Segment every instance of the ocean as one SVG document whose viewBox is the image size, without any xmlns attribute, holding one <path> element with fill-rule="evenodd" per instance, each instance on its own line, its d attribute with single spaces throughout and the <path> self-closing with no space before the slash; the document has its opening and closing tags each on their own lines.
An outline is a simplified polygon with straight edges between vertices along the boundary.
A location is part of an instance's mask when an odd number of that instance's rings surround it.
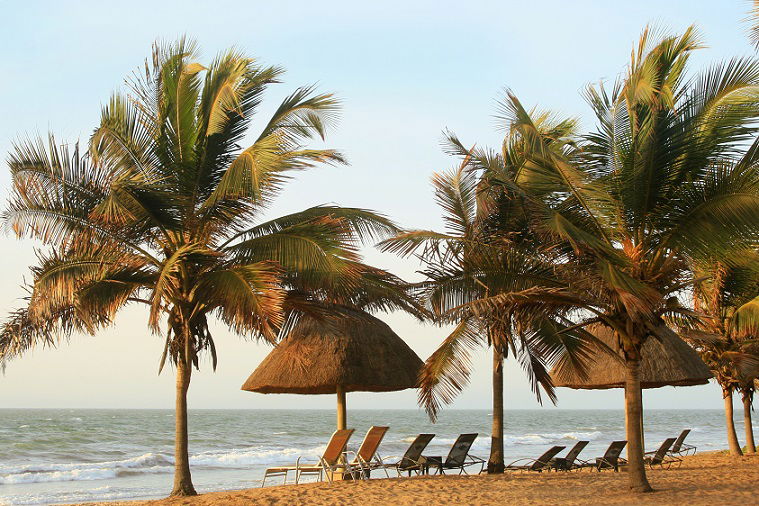
<svg viewBox="0 0 759 506">
<path fill-rule="evenodd" d="M 172 484 L 173 412 L 168 410 L 1 409 L 0 414 L 0 504 L 37 504 L 153 498 L 167 496 Z M 265 467 L 278 464 L 293 464 L 298 456 L 317 458 L 335 426 L 334 410 L 191 410 L 189 414 L 191 461 L 194 483 L 199 493 L 259 486 Z M 624 413 L 620 410 L 568 410 L 544 409 L 507 411 L 505 447 L 507 462 L 525 457 L 537 457 L 546 447 L 556 444 L 570 446 L 581 439 L 590 441 L 580 458 L 598 457 L 613 439 L 624 439 Z M 348 410 L 348 426 L 357 428 L 349 447 L 355 449 L 370 425 L 389 425 L 390 429 L 379 451 L 385 460 L 401 455 L 417 432 L 436 433 L 426 454 L 445 455 L 458 433 L 477 431 L 480 435 L 472 449 L 473 454 L 487 458 L 489 451 L 490 412 L 486 410 L 445 410 L 436 424 L 432 424 L 421 410 Z M 685 427 L 693 431 L 686 441 L 704 451 L 726 448 L 723 414 L 720 410 L 646 410 L 646 445 L 650 450 L 667 437 L 674 437 Z M 742 440 L 742 416 L 736 416 L 736 425 Z M 281 479 L 273 478 L 267 484 L 279 484 Z"/>
</svg>

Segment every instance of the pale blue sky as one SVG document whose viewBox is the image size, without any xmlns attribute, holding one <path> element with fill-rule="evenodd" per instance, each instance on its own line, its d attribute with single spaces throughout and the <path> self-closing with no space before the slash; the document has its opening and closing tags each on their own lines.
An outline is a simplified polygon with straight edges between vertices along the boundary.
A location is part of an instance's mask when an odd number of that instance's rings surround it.
<svg viewBox="0 0 759 506">
<path fill-rule="evenodd" d="M 709 47 L 692 59 L 695 69 L 721 58 L 752 53 L 743 20 L 751 4 L 747 1 L 509 1 L 257 2 L 144 2 L 13 2 L 0 0 L 3 23 L 0 40 L 3 53 L 0 83 L 0 152 L 7 153 L 17 136 L 52 131 L 63 141 L 86 140 L 97 121 L 101 104 L 148 55 L 152 41 L 187 34 L 199 41 L 206 62 L 218 51 L 234 45 L 265 62 L 286 67 L 285 83 L 270 90 L 264 114 L 297 85 L 318 82 L 321 90 L 335 92 L 344 102 L 343 118 L 327 144 L 345 150 L 351 167 L 318 169 L 298 177 L 271 210 L 272 215 L 329 202 L 380 210 L 407 227 L 438 228 L 442 225 L 429 186 L 429 174 L 453 164 L 440 150 L 441 131 L 449 127 L 467 143 L 497 145 L 500 135 L 493 120 L 495 101 L 508 86 L 528 105 L 536 104 L 581 118 L 585 127 L 592 126 L 589 109 L 579 95 L 585 83 L 614 79 L 623 68 L 644 25 L 651 22 L 679 31 L 695 22 Z M 155 376 L 163 340 L 146 331 L 146 314 L 137 308 L 124 312 L 115 327 L 95 337 L 77 337 L 59 350 L 39 350 L 11 364 L 0 382 L 0 407 L 173 407 L 173 380 L 171 371 Z M 219 369 L 214 375 L 208 365 L 192 378 L 190 408 L 333 407 L 333 396 L 266 396 L 238 391 L 240 385 L 268 350 L 261 344 L 242 342 L 218 325 Z M 4 234 L 0 240 L 2 250 L 0 315 L 18 306 L 22 282 L 33 257 L 32 245 Z M 657 390 L 645 394 L 647 407 L 722 407 L 719 391 L 713 386 Z M 444 330 L 420 325 L 400 314 L 381 316 L 425 359 L 444 335 Z M 477 355 L 471 386 L 453 406 L 460 408 L 488 408 L 490 395 L 488 355 Z M 560 389 L 559 408 L 621 408 L 622 391 L 580 392 Z M 349 394 L 349 407 L 414 408 L 414 391 L 386 394 Z M 507 372 L 506 403 L 508 408 L 533 408 L 536 404 L 521 372 L 512 363 Z M 368 250 L 368 260 L 412 279 L 417 265 Z M 7 168 L 0 169 L 0 197 L 7 198 L 9 180 Z"/>
</svg>

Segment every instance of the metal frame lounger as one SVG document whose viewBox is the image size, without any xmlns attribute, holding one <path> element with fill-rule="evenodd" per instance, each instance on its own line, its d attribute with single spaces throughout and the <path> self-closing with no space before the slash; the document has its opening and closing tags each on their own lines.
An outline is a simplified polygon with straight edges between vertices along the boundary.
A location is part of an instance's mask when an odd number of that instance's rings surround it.
<svg viewBox="0 0 759 506">
<path fill-rule="evenodd" d="M 445 469 L 458 469 L 460 474 L 468 474 L 465 467 L 480 464 L 480 474 L 484 468 L 486 461 L 479 457 L 469 455 L 469 450 L 478 436 L 478 433 L 461 434 L 454 443 L 444 462 L 440 457 L 426 457 L 426 463 L 427 469 L 435 467 L 439 474 L 444 474 Z"/>
<path fill-rule="evenodd" d="M 342 429 L 334 432 L 323 454 L 319 459 L 319 464 L 301 464 L 301 457 L 298 457 L 295 466 L 279 466 L 266 469 L 261 485 L 263 487 L 268 476 L 284 476 L 283 484 L 287 482 L 287 476 L 289 471 L 295 471 L 295 483 L 297 484 L 302 474 L 318 474 L 320 481 L 323 481 L 325 473 L 329 482 L 332 483 L 332 473 L 343 471 L 350 472 L 355 479 L 353 467 L 346 466 L 343 454 L 348 442 L 355 429 Z"/>
<path fill-rule="evenodd" d="M 579 459 L 577 460 L 581 463 L 575 467 L 582 468 L 588 467 L 599 471 L 599 472 L 605 469 L 612 469 L 616 472 L 618 472 L 620 463 L 626 463 L 626 460 L 620 457 L 623 450 L 627 444 L 627 440 L 621 440 L 612 442 L 602 457 L 597 458 L 593 461 L 583 461 Z"/>
<path fill-rule="evenodd" d="M 386 469 L 391 468 L 395 469 L 400 478 L 402 472 L 407 472 L 410 477 L 412 471 L 419 474 L 425 469 L 425 460 L 422 454 L 430 442 L 435 436 L 435 434 L 423 433 L 416 437 L 399 461 L 394 463 L 388 463 L 382 462 L 382 466 Z"/>
<path fill-rule="evenodd" d="M 677 438 L 669 438 L 664 440 L 658 449 L 644 454 L 644 461 L 652 470 L 654 466 L 658 466 L 662 468 L 670 469 L 673 464 L 677 463 L 679 468 L 682 462 L 682 459 L 669 454 L 671 449 Z"/>
<path fill-rule="evenodd" d="M 684 442 L 685 439 L 691 431 L 691 429 L 684 429 L 681 433 L 676 440 L 672 447 L 668 453 L 672 456 L 681 456 L 688 455 L 691 450 L 695 455 L 697 447 L 692 445 L 686 444 Z"/>
<path fill-rule="evenodd" d="M 353 459 L 347 464 L 353 468 L 358 467 L 360 470 L 359 476 L 362 478 L 369 478 L 371 470 L 382 468 L 389 479 L 389 474 L 379 453 L 378 449 L 389 427 L 385 426 L 372 426 L 367 432 Z M 354 452 L 348 452 L 349 454 Z"/>
<path fill-rule="evenodd" d="M 522 458 L 511 463 L 505 467 L 505 471 L 534 471 L 541 472 L 545 469 L 550 469 L 551 460 L 559 453 L 565 449 L 565 446 L 553 446 L 536 459 Z M 529 462 L 525 464 L 516 465 L 517 462 Z"/>
<path fill-rule="evenodd" d="M 579 455 L 582 451 L 589 443 L 589 441 L 578 441 L 568 452 L 564 457 L 556 457 L 550 460 L 548 467 L 556 471 L 568 471 L 576 468 L 576 462 Z"/>
</svg>

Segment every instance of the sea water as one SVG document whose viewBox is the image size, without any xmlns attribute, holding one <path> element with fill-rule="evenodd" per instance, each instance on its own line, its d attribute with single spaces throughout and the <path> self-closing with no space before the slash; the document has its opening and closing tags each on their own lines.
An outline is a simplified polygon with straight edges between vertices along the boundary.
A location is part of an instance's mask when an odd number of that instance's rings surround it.
<svg viewBox="0 0 759 506">
<path fill-rule="evenodd" d="M 172 481 L 174 414 L 169 410 L 152 410 L 0 409 L 0 504 L 36 504 L 163 497 L 169 493 Z M 191 410 L 189 414 L 190 459 L 195 487 L 200 492 L 258 487 L 266 466 L 291 465 L 301 455 L 307 460 L 317 460 L 335 427 L 335 413 L 327 410 Z M 591 441 L 580 457 L 590 458 L 601 455 L 611 440 L 624 439 L 624 412 L 617 410 L 571 410 L 544 409 L 507 411 L 505 419 L 505 452 L 507 462 L 526 457 L 536 457 L 551 445 L 572 446 L 577 439 Z M 437 434 L 424 454 L 444 456 L 459 433 L 478 432 L 479 436 L 472 449 L 473 454 L 487 458 L 489 452 L 490 412 L 486 410 L 446 410 L 433 425 L 421 410 L 348 410 L 348 426 L 357 429 L 348 448 L 356 448 L 369 425 L 388 425 L 390 429 L 380 448 L 381 457 L 390 461 L 403 453 L 417 433 L 428 432 Z M 650 450 L 667 437 L 676 437 L 683 428 L 693 429 L 686 441 L 705 451 L 725 448 L 724 421 L 721 410 L 647 410 L 645 415 L 646 445 Z M 736 417 L 737 428 L 742 436 L 742 417 Z M 270 479 L 267 484 L 281 483 L 281 477 Z"/>
</svg>

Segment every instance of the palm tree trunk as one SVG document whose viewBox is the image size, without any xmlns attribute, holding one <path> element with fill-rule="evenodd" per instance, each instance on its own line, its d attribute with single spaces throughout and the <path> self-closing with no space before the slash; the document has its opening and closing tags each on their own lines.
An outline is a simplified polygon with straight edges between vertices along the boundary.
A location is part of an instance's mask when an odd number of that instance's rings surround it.
<svg viewBox="0 0 759 506">
<path fill-rule="evenodd" d="M 495 347 L 493 347 L 493 369 L 492 373 L 493 387 L 492 427 L 490 456 L 487 465 L 487 472 L 490 474 L 503 473 L 505 468 L 504 461 L 504 446 L 503 441 L 504 425 L 503 421 L 504 417 L 503 392 L 504 375 L 503 366 L 503 354 Z"/>
<path fill-rule="evenodd" d="M 753 431 L 751 410 L 752 400 L 750 395 L 746 393 L 743 393 L 742 398 L 744 414 L 744 425 L 746 444 L 747 449 L 745 453 L 756 453 L 756 449 Z"/>
<path fill-rule="evenodd" d="M 640 359 L 627 359 L 626 364 L 625 405 L 626 415 L 625 419 L 626 431 L 626 436 L 628 443 L 628 480 L 630 489 L 636 492 L 649 492 L 653 490 L 647 479 L 643 457 L 644 453 L 642 438 L 642 395 L 640 383 Z"/>
<path fill-rule="evenodd" d="M 725 407 L 725 417 L 729 450 L 730 454 L 734 456 L 742 456 L 742 451 L 737 436 L 734 421 L 732 390 L 723 388 L 723 396 Z"/>
<path fill-rule="evenodd" d="M 197 495 L 192 483 L 189 463 L 188 440 L 187 395 L 191 377 L 191 365 L 186 364 L 181 357 L 177 362 L 176 389 L 175 414 L 175 469 L 173 489 L 170 496 L 188 496 Z"/>
</svg>

